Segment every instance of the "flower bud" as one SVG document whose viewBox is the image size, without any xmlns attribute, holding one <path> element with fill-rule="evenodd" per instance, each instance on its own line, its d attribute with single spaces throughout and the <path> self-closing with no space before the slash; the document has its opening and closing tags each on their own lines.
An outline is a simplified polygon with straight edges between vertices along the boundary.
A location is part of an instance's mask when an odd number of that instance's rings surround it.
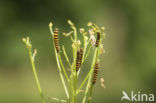
<svg viewBox="0 0 156 103">
<path fill-rule="evenodd" d="M 26 39 L 24 38 L 22 38 L 22 40 L 25 44 L 26 43 Z"/>
<path fill-rule="evenodd" d="M 103 54 L 105 53 L 105 51 L 102 44 L 100 44 L 100 53 Z"/>
<path fill-rule="evenodd" d="M 88 22 L 88 26 L 92 26 L 93 25 L 92 22 Z"/>
<path fill-rule="evenodd" d="M 74 26 L 74 23 L 70 20 L 67 21 L 69 25 Z"/>
<path fill-rule="evenodd" d="M 79 39 L 77 42 L 78 47 L 79 46 L 81 45 L 81 41 Z"/>
<path fill-rule="evenodd" d="M 105 30 L 105 27 L 101 27 L 102 30 Z"/>
<path fill-rule="evenodd" d="M 51 28 L 52 28 L 53 25 L 51 21 L 49 24 L 50 29 Z"/>
<path fill-rule="evenodd" d="M 63 33 L 63 34 L 66 38 L 68 35 L 68 33 Z"/>
<path fill-rule="evenodd" d="M 73 44 L 72 42 L 72 48 L 75 48 L 76 47 L 74 42 Z"/>
<path fill-rule="evenodd" d="M 84 33 L 85 32 L 84 28 L 80 28 L 80 33 Z"/>
<path fill-rule="evenodd" d="M 85 39 L 86 42 L 88 39 L 88 37 L 87 36 L 84 37 Z"/>
</svg>

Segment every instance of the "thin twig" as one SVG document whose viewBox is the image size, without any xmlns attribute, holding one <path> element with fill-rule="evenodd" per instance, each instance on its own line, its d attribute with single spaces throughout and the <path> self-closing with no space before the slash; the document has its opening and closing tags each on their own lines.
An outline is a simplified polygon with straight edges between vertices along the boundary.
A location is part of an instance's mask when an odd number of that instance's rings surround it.
<svg viewBox="0 0 156 103">
<path fill-rule="evenodd" d="M 66 86 L 62 72 L 59 60 L 58 53 L 57 54 L 56 49 L 54 49 L 56 59 L 59 72 L 60 77 L 65 91 L 67 97 L 69 100 L 69 94 Z M 50 25 L 51 24 L 53 23 L 50 23 L 49 25 L 49 29 L 50 29 L 52 37 L 53 38 L 53 37 L 54 33 L 53 35 L 52 25 Z M 54 39 L 53 39 L 53 43 L 54 43 Z"/>
<path fill-rule="evenodd" d="M 59 59 L 62 69 L 67 80 L 69 83 L 69 79 L 66 71 L 63 64 L 60 54 L 58 54 Z"/>
<path fill-rule="evenodd" d="M 64 47 L 64 45 L 62 46 L 64 55 L 69 66 L 70 68 L 71 66 L 71 64 L 67 55 L 66 51 Z"/>
<path fill-rule="evenodd" d="M 35 50 L 33 54 L 32 53 L 31 49 L 32 45 L 31 46 L 28 36 L 27 39 L 23 38 L 23 42 L 26 44 L 28 51 L 30 59 L 30 61 L 31 63 L 34 76 L 37 86 L 40 96 L 42 100 L 42 103 L 46 103 L 46 102 L 43 95 L 40 84 L 36 70 L 35 64 L 34 61 L 37 51 Z"/>
</svg>

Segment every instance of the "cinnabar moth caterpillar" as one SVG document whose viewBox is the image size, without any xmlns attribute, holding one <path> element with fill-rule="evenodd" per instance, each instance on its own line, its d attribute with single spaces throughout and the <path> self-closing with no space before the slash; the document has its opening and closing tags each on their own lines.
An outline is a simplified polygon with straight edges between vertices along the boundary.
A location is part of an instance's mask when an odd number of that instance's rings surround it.
<svg viewBox="0 0 156 103">
<path fill-rule="evenodd" d="M 58 32 L 59 32 L 57 27 L 56 29 L 55 27 L 54 34 L 54 42 L 57 53 L 59 53 L 60 49 L 59 47 L 59 43 Z"/>
<path fill-rule="evenodd" d="M 83 48 L 80 48 L 80 51 L 77 51 L 77 55 L 76 64 L 76 71 L 78 71 L 80 67 L 82 62 L 83 52 Z"/>
<path fill-rule="evenodd" d="M 100 32 L 97 32 L 97 37 L 95 45 L 97 48 L 99 46 L 100 36 Z"/>
<path fill-rule="evenodd" d="M 96 81 L 98 74 L 99 66 L 99 62 L 96 62 L 93 74 L 93 79 L 92 83 L 93 85 L 97 82 Z"/>
</svg>

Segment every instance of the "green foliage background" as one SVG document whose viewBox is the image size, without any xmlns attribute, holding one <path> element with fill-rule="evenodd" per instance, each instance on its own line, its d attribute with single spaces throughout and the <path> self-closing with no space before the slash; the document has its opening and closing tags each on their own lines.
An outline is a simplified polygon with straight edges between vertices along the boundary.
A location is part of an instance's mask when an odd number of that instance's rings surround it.
<svg viewBox="0 0 156 103">
<path fill-rule="evenodd" d="M 152 93 L 156 94 L 156 26 L 155 17 L 156 19 L 156 1 L 154 0 L 89 0 L 0 0 L 0 76 L 0 103 L 39 103 L 40 100 L 32 72 L 27 51 L 24 44 L 22 43 L 21 38 L 24 37 L 29 36 L 32 42 L 34 48 L 37 48 L 38 52 L 36 60 L 37 70 L 41 84 L 44 93 L 50 97 L 65 98 L 65 96 L 58 73 L 58 72 L 54 55 L 51 37 L 49 32 L 48 25 L 51 20 L 54 24 L 54 26 L 59 28 L 61 32 L 68 32 L 70 29 L 66 22 L 69 18 L 75 23 L 77 27 L 86 27 L 87 22 L 91 21 L 101 26 L 104 25 L 106 29 L 106 39 L 104 42 L 104 47 L 106 52 L 101 58 L 101 70 L 99 74 L 99 78 L 104 76 L 106 88 L 104 89 L 100 86 L 100 82 L 98 81 L 95 88 L 94 87 L 93 103 L 121 103 L 122 91 L 125 90 L 128 94 L 132 90 L 136 92 L 139 91 L 142 93 Z M 60 36 L 60 43 L 65 45 L 69 56 L 70 52 L 71 42 L 63 36 Z M 85 73 L 81 75 L 84 77 L 88 67 L 84 65 Z"/>
</svg>

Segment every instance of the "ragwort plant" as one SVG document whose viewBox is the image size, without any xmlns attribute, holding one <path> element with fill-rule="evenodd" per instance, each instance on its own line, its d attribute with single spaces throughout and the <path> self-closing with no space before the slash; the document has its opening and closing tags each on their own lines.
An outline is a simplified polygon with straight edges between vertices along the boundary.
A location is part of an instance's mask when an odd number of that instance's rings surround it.
<svg viewBox="0 0 156 103">
<path fill-rule="evenodd" d="M 105 38 L 104 27 L 99 27 L 91 22 L 87 23 L 89 28 L 86 33 L 85 28 L 80 28 L 79 34 L 76 27 L 74 23 L 69 20 L 68 21 L 69 26 L 70 24 L 71 30 L 69 33 L 64 33 L 62 34 L 66 37 L 70 37 L 72 41 L 73 58 L 71 63 L 66 52 L 64 45 L 61 47 L 59 44 L 59 32 L 58 28 L 53 29 L 53 25 L 51 21 L 49 25 L 50 32 L 54 46 L 54 51 L 58 68 L 60 78 L 66 95 L 66 99 L 64 100 L 60 100 L 56 98 L 50 98 L 53 100 L 57 102 L 65 103 L 76 103 L 77 101 L 77 97 L 82 90 L 83 86 L 85 88 L 83 96 L 82 103 L 90 103 L 92 99 L 93 88 L 97 80 L 98 72 L 100 64 L 100 60 L 99 56 L 105 52 L 103 48 L 102 40 Z M 42 103 L 46 103 L 46 97 L 42 92 L 36 70 L 34 60 L 37 52 L 36 48 L 32 54 L 32 45 L 29 40 L 29 37 L 22 39 L 24 43 L 25 43 L 28 50 L 31 63 L 33 72 L 40 96 L 42 100 Z M 82 66 L 87 59 L 87 58 L 90 54 L 91 48 L 94 48 L 92 49 L 94 53 L 92 58 L 92 62 L 90 66 L 90 68 L 87 74 L 80 85 L 78 87 L 77 83 L 79 75 L 82 69 L 83 69 Z M 60 53 L 63 53 L 68 64 L 70 68 L 70 75 L 67 74 L 67 69 L 65 69 L 64 64 L 62 61 Z M 81 34 L 83 37 L 83 42 L 80 41 L 76 35 Z M 104 84 L 104 80 L 105 79 L 101 78 L 101 86 L 105 87 Z M 60 50 L 62 51 L 64 52 L 60 52 Z"/>
</svg>

